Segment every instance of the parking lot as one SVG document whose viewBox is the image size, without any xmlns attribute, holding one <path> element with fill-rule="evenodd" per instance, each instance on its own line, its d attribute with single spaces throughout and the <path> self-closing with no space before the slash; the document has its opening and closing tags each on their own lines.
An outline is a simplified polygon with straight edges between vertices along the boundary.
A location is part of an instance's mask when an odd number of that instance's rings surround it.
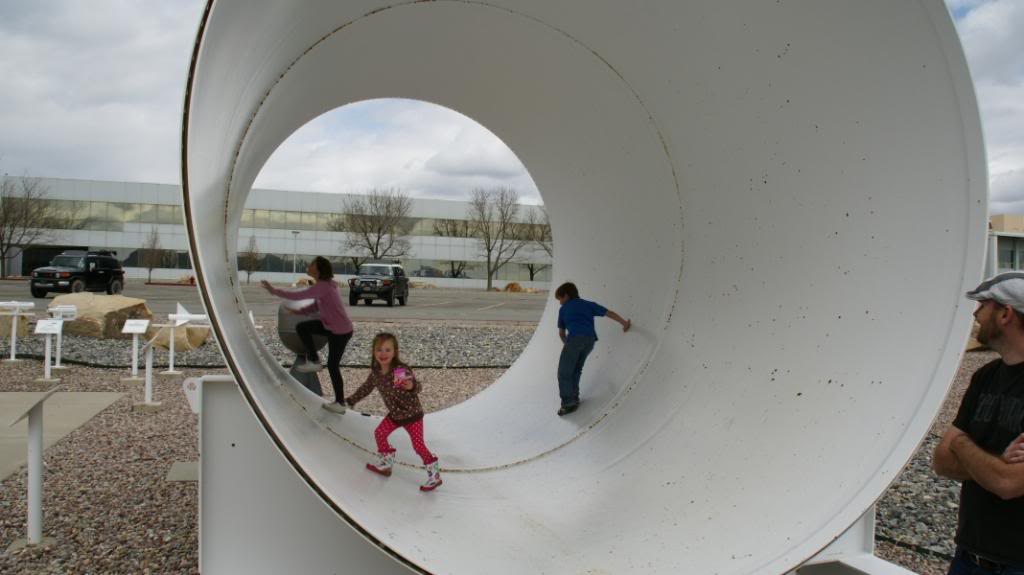
<svg viewBox="0 0 1024 575">
<path fill-rule="evenodd" d="M 361 303 L 349 307 L 351 317 L 356 320 L 411 320 L 508 321 L 536 323 L 549 299 L 549 293 L 520 293 L 488 292 L 477 289 L 423 288 L 411 289 L 407 306 L 389 307 L 380 299 L 370 307 Z M 192 286 L 146 285 L 143 280 L 129 278 L 122 295 L 144 299 L 152 312 L 158 316 L 173 312 L 178 301 L 192 312 L 203 313 L 198 288 Z M 278 298 L 268 294 L 255 282 L 242 287 L 243 296 L 257 319 L 276 319 Z M 36 301 L 37 310 L 49 305 L 56 293 L 41 299 L 31 298 L 28 280 L 0 280 L 0 301 Z M 343 297 L 347 303 L 348 287 L 342 287 Z"/>
</svg>

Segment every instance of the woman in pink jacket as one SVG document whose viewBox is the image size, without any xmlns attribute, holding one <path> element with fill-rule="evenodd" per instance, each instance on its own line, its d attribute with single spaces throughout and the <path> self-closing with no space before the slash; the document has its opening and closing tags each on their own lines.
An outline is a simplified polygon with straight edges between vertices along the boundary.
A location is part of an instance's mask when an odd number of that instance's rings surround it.
<svg viewBox="0 0 1024 575">
<path fill-rule="evenodd" d="M 353 332 L 353 326 L 341 297 L 338 284 L 333 281 L 333 270 L 329 261 L 321 256 L 316 256 L 307 268 L 307 272 L 316 282 L 306 289 L 292 290 L 284 290 L 275 288 L 265 280 L 260 283 L 269 293 L 288 300 L 315 299 L 314 303 L 301 309 L 297 313 L 308 314 L 318 311 L 320 318 L 301 322 L 296 325 L 296 332 L 307 351 L 306 361 L 296 366 L 297 371 L 314 372 L 322 369 L 313 339 L 314 334 L 326 336 L 328 343 L 328 353 L 327 366 L 335 397 L 334 403 L 324 403 L 324 408 L 336 413 L 344 413 L 345 407 L 343 402 L 344 394 L 340 363 L 344 352 Z"/>
</svg>

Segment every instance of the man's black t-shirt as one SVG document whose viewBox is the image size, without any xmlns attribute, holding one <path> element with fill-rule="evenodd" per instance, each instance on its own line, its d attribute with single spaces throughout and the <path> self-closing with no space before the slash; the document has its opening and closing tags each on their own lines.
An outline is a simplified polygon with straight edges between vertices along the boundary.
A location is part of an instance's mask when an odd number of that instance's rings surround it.
<svg viewBox="0 0 1024 575">
<path fill-rule="evenodd" d="M 1011 441 L 1024 432 L 1024 363 L 1010 366 L 997 359 L 976 371 L 966 392 L 953 425 L 968 434 L 977 445 L 993 455 L 1000 456 Z M 1024 566 L 1024 496 L 1005 501 L 970 479 L 962 483 L 958 526 L 956 542 L 969 550 L 992 560 Z"/>
</svg>

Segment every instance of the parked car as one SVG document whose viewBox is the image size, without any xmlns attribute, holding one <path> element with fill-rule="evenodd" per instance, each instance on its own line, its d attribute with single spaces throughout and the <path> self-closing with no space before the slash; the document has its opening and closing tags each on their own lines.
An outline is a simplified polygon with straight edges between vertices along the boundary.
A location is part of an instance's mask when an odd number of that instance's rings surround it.
<svg viewBox="0 0 1024 575">
<path fill-rule="evenodd" d="M 75 293 L 85 291 L 104 291 L 109 294 L 117 294 L 122 292 L 125 280 L 123 268 L 114 251 L 67 251 L 55 257 L 48 266 L 37 268 L 31 273 L 30 288 L 33 297 L 42 298 L 49 292 Z"/>
<path fill-rule="evenodd" d="M 366 305 L 370 305 L 375 299 L 383 299 L 389 307 L 394 305 L 396 299 L 401 306 L 407 305 L 409 291 L 409 280 L 400 264 L 392 262 L 369 262 L 360 266 L 357 277 L 349 279 L 349 304 L 355 306 L 361 298 Z"/>
</svg>

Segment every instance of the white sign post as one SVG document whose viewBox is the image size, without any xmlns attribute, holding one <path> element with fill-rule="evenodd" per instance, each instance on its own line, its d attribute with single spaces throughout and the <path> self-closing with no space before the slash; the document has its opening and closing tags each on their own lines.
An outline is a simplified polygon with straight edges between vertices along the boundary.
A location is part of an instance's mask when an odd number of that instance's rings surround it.
<svg viewBox="0 0 1024 575">
<path fill-rule="evenodd" d="M 77 318 L 77 307 L 73 305 L 59 305 L 47 308 L 52 318 L 61 320 L 72 321 Z M 53 365 L 53 369 L 65 369 L 61 363 L 62 353 L 62 329 L 56 335 L 56 344 L 55 361 Z"/>
<path fill-rule="evenodd" d="M 36 322 L 35 335 L 45 335 L 44 374 L 42 378 L 38 378 L 34 381 L 41 382 L 58 382 L 59 378 L 53 378 L 51 372 L 52 337 L 61 334 L 63 319 L 44 319 Z"/>
<path fill-rule="evenodd" d="M 27 452 L 27 501 L 28 505 L 27 518 L 27 539 L 15 541 L 8 550 L 8 552 L 27 546 L 52 545 L 56 541 L 52 538 L 43 538 L 42 532 L 43 516 L 42 504 L 43 496 L 43 404 L 59 387 L 54 387 L 39 399 L 27 410 L 9 424 L 11 428 L 23 419 L 28 418 Z"/>
<path fill-rule="evenodd" d="M 183 373 L 174 369 L 175 341 L 175 328 L 184 325 L 193 320 L 207 320 L 206 314 L 193 314 L 187 311 L 179 302 L 176 307 L 176 313 L 168 315 L 168 319 L 173 322 L 170 328 L 168 351 L 168 369 L 161 373 L 164 375 L 177 375 Z"/>
<path fill-rule="evenodd" d="M 0 316 L 11 315 L 10 352 L 10 358 L 4 361 L 14 362 L 18 361 L 16 357 L 18 319 L 22 316 L 30 316 L 34 314 L 25 310 L 35 309 L 35 302 L 25 302 L 9 301 L 7 302 L 0 302 Z"/>
<path fill-rule="evenodd" d="M 153 412 L 161 409 L 161 402 L 153 402 L 153 350 L 155 338 L 147 342 L 143 348 L 145 355 L 145 371 L 144 402 L 133 404 L 133 410 L 143 412 Z"/>
<path fill-rule="evenodd" d="M 138 362 L 140 335 L 146 333 L 150 324 L 150 320 L 146 319 L 127 319 L 122 329 L 122 333 L 132 335 L 131 377 L 122 378 L 122 382 L 142 382 L 144 378 L 140 378 L 138 374 Z"/>
</svg>

